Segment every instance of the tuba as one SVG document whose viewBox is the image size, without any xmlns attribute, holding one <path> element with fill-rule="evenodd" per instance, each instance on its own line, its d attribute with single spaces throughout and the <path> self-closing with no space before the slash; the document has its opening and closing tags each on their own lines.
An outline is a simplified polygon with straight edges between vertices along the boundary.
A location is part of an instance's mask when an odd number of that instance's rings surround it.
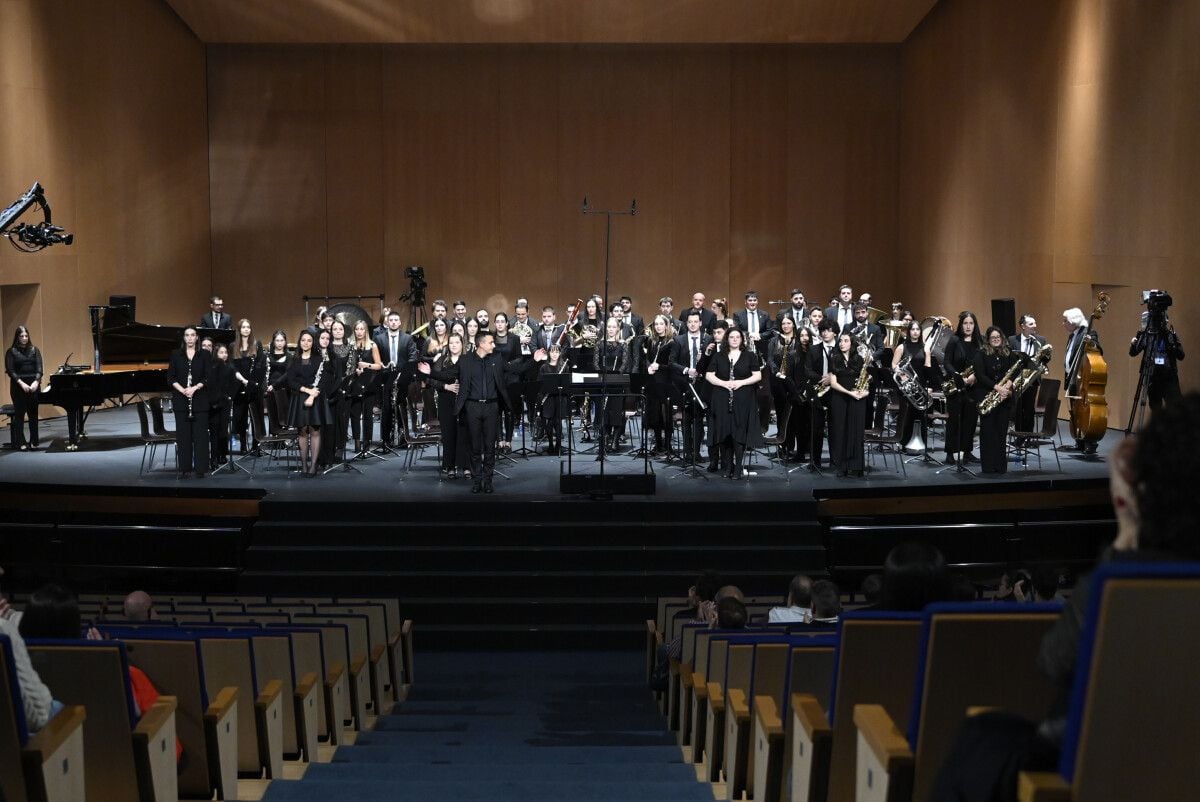
<svg viewBox="0 0 1200 802">
<path fill-rule="evenodd" d="M 911 357 L 905 357 L 893 371 L 893 377 L 899 391 L 917 411 L 925 412 L 932 406 L 933 402 L 932 394 L 920 383 L 915 370 L 911 367 Z"/>
<path fill-rule="evenodd" d="M 1033 364 L 1029 367 L 1024 369 L 1018 377 L 1014 380 L 1013 387 L 1014 396 L 1019 396 L 1035 381 L 1043 375 L 1048 372 L 1050 359 L 1052 358 L 1053 346 L 1048 342 L 1040 347 L 1036 356 L 1032 358 Z"/>
</svg>

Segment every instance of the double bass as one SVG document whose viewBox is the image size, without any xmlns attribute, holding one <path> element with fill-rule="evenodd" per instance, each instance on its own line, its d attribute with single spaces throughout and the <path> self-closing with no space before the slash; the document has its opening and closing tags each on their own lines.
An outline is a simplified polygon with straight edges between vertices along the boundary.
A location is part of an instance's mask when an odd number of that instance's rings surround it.
<svg viewBox="0 0 1200 802">
<path fill-rule="evenodd" d="M 1068 393 L 1070 416 L 1069 426 L 1072 437 L 1078 441 L 1097 442 L 1102 439 L 1107 429 L 1108 409 L 1105 396 L 1108 373 L 1107 365 L 1093 339 L 1089 335 L 1083 341 L 1075 356 L 1071 371 L 1067 378 L 1069 388 L 1074 388 L 1074 394 Z M 1101 291 L 1097 297 L 1097 303 L 1088 322 L 1089 334 L 1095 331 L 1094 325 L 1107 311 L 1110 299 L 1109 293 Z"/>
</svg>

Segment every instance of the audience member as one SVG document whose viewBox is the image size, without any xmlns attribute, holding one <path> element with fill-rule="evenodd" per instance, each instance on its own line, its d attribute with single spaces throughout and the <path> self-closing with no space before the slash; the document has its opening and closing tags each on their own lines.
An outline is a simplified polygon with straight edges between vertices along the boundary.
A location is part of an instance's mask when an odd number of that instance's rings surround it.
<svg viewBox="0 0 1200 802">
<path fill-rule="evenodd" d="M 1111 496 L 1118 524 L 1116 538 L 1100 557 L 1101 562 L 1200 561 L 1200 501 L 1193 490 L 1200 477 L 1200 394 L 1193 392 L 1161 409 L 1136 437 L 1120 440 L 1109 456 Z M 1058 686 L 1058 697 L 1040 725 L 1003 712 L 986 713 L 965 720 L 935 783 L 930 802 L 1015 799 L 1018 772 L 1051 770 L 1057 765 L 1083 622 L 1090 595 L 1090 577 L 1081 578 L 1053 628 L 1043 638 L 1037 666 Z"/>
<path fill-rule="evenodd" d="M 31 663 L 23 638 L 20 633 L 14 612 L 6 599 L 0 597 L 0 634 L 7 636 L 10 640 L 27 726 L 32 733 L 42 729 L 62 705 L 53 700 L 50 690 L 42 681 Z M 0 568 L 0 576 L 4 572 Z"/>
<path fill-rule="evenodd" d="M 731 594 L 723 597 L 717 603 L 717 620 L 716 625 L 718 629 L 742 629 L 746 627 L 748 618 L 747 609 L 740 597 Z"/>
<path fill-rule="evenodd" d="M 873 609 L 877 608 L 880 600 L 882 585 L 882 574 L 874 573 L 867 576 L 863 581 L 860 587 L 860 591 L 864 598 L 865 605 L 862 609 Z"/>
<path fill-rule="evenodd" d="M 689 623 L 697 623 L 712 627 L 716 619 L 716 596 L 720 586 L 720 577 L 715 571 L 707 570 L 700 574 L 688 592 L 689 606 L 680 614 L 676 614 L 675 619 L 682 615 L 691 615 Z M 659 647 L 654 671 L 650 682 L 651 690 L 665 690 L 667 686 L 670 660 L 680 660 L 682 653 L 682 634 L 665 642 Z"/>
<path fill-rule="evenodd" d="M 836 584 L 827 580 L 821 580 L 813 584 L 811 593 L 812 607 L 811 613 L 808 619 L 810 623 L 823 625 L 836 624 L 842 611 L 840 592 Z"/>
<path fill-rule="evenodd" d="M 1031 597 L 1032 591 L 1032 578 L 1029 571 L 1024 568 L 1006 572 L 1002 575 L 993 600 L 997 602 L 1007 602 L 1024 601 Z"/>
<path fill-rule="evenodd" d="M 772 608 L 768 614 L 768 623 L 805 622 L 811 614 L 813 585 L 811 578 L 805 575 L 799 574 L 792 578 L 788 588 L 785 606 Z"/>
<path fill-rule="evenodd" d="M 963 572 L 954 572 L 951 577 L 951 600 L 958 602 L 972 602 L 978 600 L 978 592 L 973 582 Z"/>
<path fill-rule="evenodd" d="M 943 555 L 937 548 L 927 543 L 911 541 L 897 545 L 889 553 L 885 560 L 879 608 L 892 611 L 920 611 L 929 603 L 951 599 L 950 578 Z"/>
<path fill-rule="evenodd" d="M 123 613 L 125 618 L 131 621 L 143 622 L 151 620 L 153 616 L 153 601 L 149 594 L 143 591 L 137 590 L 130 593 L 125 599 L 123 605 Z"/>
<path fill-rule="evenodd" d="M 1031 586 L 1033 594 L 1030 600 L 1037 602 L 1047 602 L 1054 601 L 1057 597 L 1060 581 L 1058 571 L 1054 566 L 1036 566 L 1030 573 L 1031 577 Z"/>
</svg>

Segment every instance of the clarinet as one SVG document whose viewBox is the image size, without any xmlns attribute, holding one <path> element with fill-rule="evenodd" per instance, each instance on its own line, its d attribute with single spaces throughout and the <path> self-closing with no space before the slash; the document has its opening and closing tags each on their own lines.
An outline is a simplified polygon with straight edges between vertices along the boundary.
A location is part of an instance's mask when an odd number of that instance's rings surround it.
<svg viewBox="0 0 1200 802">
<path fill-rule="evenodd" d="M 186 378 L 186 387 L 190 388 L 193 382 L 192 365 L 194 357 L 188 359 L 188 370 Z M 190 422 L 194 420 L 193 404 L 193 397 L 189 394 L 187 398 L 188 404 L 187 420 Z"/>
<path fill-rule="evenodd" d="M 312 385 L 313 389 L 319 389 L 319 385 L 322 377 L 323 369 L 328 358 L 327 353 L 323 351 L 321 357 Z M 309 395 L 303 404 L 307 407 L 314 407 L 315 396 Z"/>
<path fill-rule="evenodd" d="M 728 407 L 728 411 L 731 415 L 734 411 L 734 389 L 729 389 Z M 730 382 L 734 380 L 734 369 L 736 362 L 732 360 L 729 361 L 730 366 L 729 373 Z"/>
</svg>

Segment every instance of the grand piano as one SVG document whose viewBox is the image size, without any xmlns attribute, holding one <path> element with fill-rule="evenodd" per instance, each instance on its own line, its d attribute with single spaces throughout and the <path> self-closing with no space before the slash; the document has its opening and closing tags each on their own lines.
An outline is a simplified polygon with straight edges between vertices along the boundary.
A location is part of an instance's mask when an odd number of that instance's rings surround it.
<svg viewBox="0 0 1200 802">
<path fill-rule="evenodd" d="M 103 305 L 89 307 L 94 350 L 92 366 L 83 366 L 63 364 L 44 385 L 39 403 L 62 407 L 67 413 L 69 450 L 77 450 L 80 437 L 86 437 L 85 424 L 90 411 L 110 399 L 120 404 L 126 396 L 157 395 L 168 391 L 167 366 L 171 352 L 181 347 L 184 327 L 141 323 L 133 320 L 126 306 Z M 235 333 L 231 330 L 199 328 L 200 337 L 210 337 L 215 342 L 232 343 Z"/>
</svg>

